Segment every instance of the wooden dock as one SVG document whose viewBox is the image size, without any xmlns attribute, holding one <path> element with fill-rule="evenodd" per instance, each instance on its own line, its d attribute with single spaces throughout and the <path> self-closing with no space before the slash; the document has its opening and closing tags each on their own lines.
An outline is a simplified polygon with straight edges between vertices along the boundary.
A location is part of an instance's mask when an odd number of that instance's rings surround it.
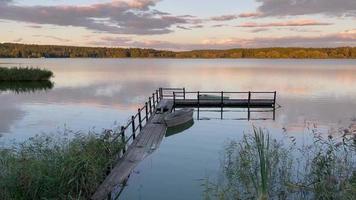
<svg viewBox="0 0 356 200">
<path fill-rule="evenodd" d="M 133 141 L 115 167 L 111 171 L 104 181 L 99 187 L 96 192 L 92 197 L 93 200 L 98 200 L 107 199 L 112 191 L 125 180 L 139 163 L 149 155 L 156 149 L 158 148 L 160 144 L 166 133 L 167 128 L 164 122 L 164 118 L 173 108 L 173 101 L 169 100 L 161 100 L 157 105 L 158 108 L 163 107 L 167 108 L 166 112 L 161 114 L 153 114 L 148 118 L 147 122 L 141 129 L 139 136 L 135 137 Z M 142 126 L 139 122 L 138 127 Z"/>
<path fill-rule="evenodd" d="M 130 174 L 140 162 L 157 149 L 166 133 L 167 128 L 163 118 L 175 108 L 184 107 L 195 107 L 199 109 L 202 107 L 216 107 L 220 108 L 222 113 L 224 107 L 244 108 L 248 108 L 248 116 L 251 108 L 273 108 L 275 111 L 276 99 L 276 92 L 192 92 L 188 92 L 183 88 L 161 88 L 155 91 L 142 108 L 139 108 L 137 114 L 132 116 L 130 121 L 126 126 L 122 126 L 114 140 L 120 139 L 125 146 L 115 165 L 111 167 L 110 172 L 94 194 L 91 199 L 96 200 L 111 199 L 111 194 L 115 188 L 127 180 Z M 264 98 L 252 98 L 257 94 L 261 94 L 269 96 Z M 209 99 L 203 95 L 211 95 Z M 233 98 L 234 95 L 239 95 L 240 97 Z M 245 98 L 240 96 L 246 96 Z"/>
</svg>

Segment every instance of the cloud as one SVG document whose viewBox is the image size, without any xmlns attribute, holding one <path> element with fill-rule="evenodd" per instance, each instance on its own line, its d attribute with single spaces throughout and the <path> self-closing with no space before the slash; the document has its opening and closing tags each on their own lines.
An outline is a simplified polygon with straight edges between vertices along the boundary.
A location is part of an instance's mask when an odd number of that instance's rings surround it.
<svg viewBox="0 0 356 200">
<path fill-rule="evenodd" d="M 46 35 L 32 35 L 33 37 L 44 38 L 52 39 L 60 42 L 69 42 L 72 40 L 64 39 L 59 37 Z"/>
<path fill-rule="evenodd" d="M 262 32 L 270 30 L 271 29 L 265 28 L 257 28 L 252 30 L 249 32 L 255 33 Z"/>
<path fill-rule="evenodd" d="M 255 0 L 261 4 L 257 10 L 262 13 L 263 16 L 280 16 L 297 15 L 318 14 L 322 14 L 338 16 L 356 16 L 356 0 Z"/>
<path fill-rule="evenodd" d="M 240 18 L 248 18 L 257 17 L 261 15 L 261 13 L 257 12 L 249 12 L 247 13 L 242 13 L 238 15 L 233 14 L 217 16 L 212 17 L 207 21 L 211 20 L 209 21 L 229 21 L 234 20 Z"/>
<path fill-rule="evenodd" d="M 23 41 L 23 38 L 19 38 L 12 41 L 15 43 L 19 43 Z"/>
<path fill-rule="evenodd" d="M 27 25 L 27 27 L 32 28 L 37 28 L 35 29 L 42 28 L 42 26 L 40 25 Z"/>
<path fill-rule="evenodd" d="M 182 26 L 178 25 L 177 28 L 184 30 L 191 30 L 193 29 Z"/>
<path fill-rule="evenodd" d="M 218 16 L 212 17 L 209 19 L 212 21 L 230 21 L 238 18 L 238 16 L 236 15 L 220 15 L 222 16 Z"/>
<path fill-rule="evenodd" d="M 356 28 L 338 33 L 316 36 L 298 36 L 276 37 L 257 37 L 248 39 L 238 38 L 217 39 L 215 38 L 203 40 L 199 43 L 175 43 L 167 41 L 150 40 L 140 41 L 136 41 L 128 38 L 114 37 L 103 37 L 91 43 L 91 45 L 106 46 L 118 46 L 135 47 L 150 48 L 181 51 L 184 50 L 207 49 L 220 49 L 243 48 L 273 47 L 328 47 L 351 46 L 356 46 Z"/>
<path fill-rule="evenodd" d="M 214 24 L 216 25 L 212 25 L 211 27 L 216 27 L 214 28 L 219 27 L 223 27 L 228 25 L 224 24 Z"/>
<path fill-rule="evenodd" d="M 93 4 L 85 6 L 21 6 L 9 3 L 9 1 L 1 0 L 0 9 L 0 19 L 4 19 L 39 24 L 49 24 L 63 26 L 68 26 L 83 27 L 92 30 L 120 34 L 135 34 L 139 35 L 150 34 L 164 34 L 173 31 L 170 29 L 173 25 L 186 24 L 190 19 L 189 17 L 179 16 L 173 16 L 150 8 L 156 4 L 158 0 L 114 0 L 110 2 Z"/>
<path fill-rule="evenodd" d="M 237 16 L 241 18 L 245 18 L 256 17 L 261 16 L 261 13 L 259 12 L 251 12 L 247 13 L 242 13 Z"/>
<path fill-rule="evenodd" d="M 246 27 L 250 28 L 261 27 L 275 27 L 294 26 L 321 26 L 332 25 L 332 23 L 323 22 L 315 21 L 317 20 L 304 19 L 301 19 L 297 20 L 292 20 L 284 22 L 263 23 L 258 23 L 250 22 L 244 23 L 236 27 Z"/>
</svg>

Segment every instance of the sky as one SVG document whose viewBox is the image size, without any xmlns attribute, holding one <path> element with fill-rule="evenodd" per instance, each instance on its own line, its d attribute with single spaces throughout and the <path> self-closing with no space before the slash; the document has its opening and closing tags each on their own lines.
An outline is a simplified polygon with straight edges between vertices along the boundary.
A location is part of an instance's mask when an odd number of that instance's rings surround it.
<svg viewBox="0 0 356 200">
<path fill-rule="evenodd" d="M 176 50 L 245 48 L 266 47 L 323 47 L 356 46 L 356 0 L 100 0 L 0 0 L 0 42 L 86 46 L 115 47 L 134 47 Z"/>
</svg>

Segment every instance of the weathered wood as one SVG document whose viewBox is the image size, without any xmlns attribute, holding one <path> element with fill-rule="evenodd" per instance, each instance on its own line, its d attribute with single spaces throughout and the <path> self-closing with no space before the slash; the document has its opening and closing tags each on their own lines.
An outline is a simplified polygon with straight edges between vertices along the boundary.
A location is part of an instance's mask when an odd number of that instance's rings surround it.
<svg viewBox="0 0 356 200">
<path fill-rule="evenodd" d="M 160 144 L 166 132 L 167 127 L 164 122 L 164 117 L 169 113 L 170 113 L 173 107 L 173 102 L 170 100 L 162 100 L 156 107 L 165 107 L 169 109 L 167 112 L 160 114 L 153 114 L 149 119 L 148 123 L 143 127 L 141 131 L 133 142 L 128 148 L 126 152 L 116 165 L 111 171 L 111 172 L 100 186 L 92 197 L 93 200 L 99 200 L 106 199 L 110 193 L 114 190 L 116 186 L 120 185 L 125 180 L 138 164 L 155 150 Z"/>
</svg>

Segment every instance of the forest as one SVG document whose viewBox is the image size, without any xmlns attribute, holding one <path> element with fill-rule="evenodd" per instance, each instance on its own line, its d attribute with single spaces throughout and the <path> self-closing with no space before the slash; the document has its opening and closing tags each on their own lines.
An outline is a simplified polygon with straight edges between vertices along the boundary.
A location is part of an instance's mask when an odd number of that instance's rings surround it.
<svg viewBox="0 0 356 200">
<path fill-rule="evenodd" d="M 137 48 L 114 48 L 92 47 L 61 46 L 51 45 L 36 45 L 28 44 L 6 43 L 0 43 L 0 58 L 262 58 L 283 59 L 283 58 L 306 59 L 332 59 L 339 58 L 356 59 L 356 47 L 321 48 L 301 48 L 293 47 L 283 48 L 279 47 L 271 48 L 240 48 L 224 50 L 204 50 L 182 51 L 171 51 Z"/>
</svg>

